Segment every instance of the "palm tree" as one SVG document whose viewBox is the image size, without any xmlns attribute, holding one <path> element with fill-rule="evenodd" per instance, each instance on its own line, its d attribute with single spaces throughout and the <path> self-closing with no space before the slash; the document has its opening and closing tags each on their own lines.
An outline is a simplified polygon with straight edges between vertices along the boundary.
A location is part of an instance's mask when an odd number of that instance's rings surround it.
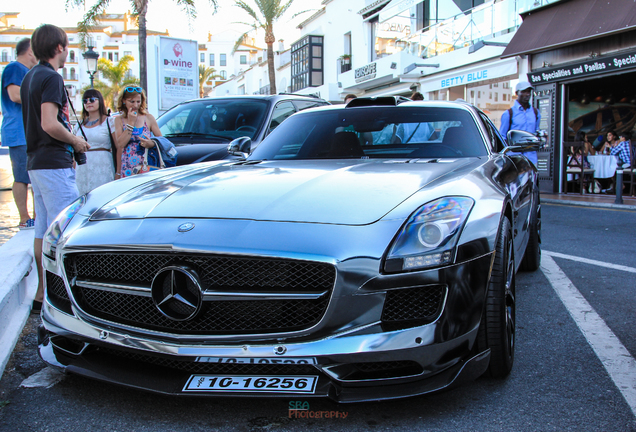
<svg viewBox="0 0 636 432">
<path fill-rule="evenodd" d="M 130 0 L 134 13 L 138 20 L 138 37 L 141 87 L 147 91 L 147 68 L 146 45 L 146 16 L 148 8 L 149 0 Z M 92 7 L 86 12 L 82 20 L 78 25 L 78 29 L 81 41 L 81 45 L 85 47 L 85 42 L 88 34 L 94 26 L 98 24 L 100 16 L 105 13 L 108 6 L 111 0 L 96 0 Z M 175 0 L 178 5 L 182 6 L 185 13 L 191 19 L 196 18 L 196 12 L 194 0 Z M 86 0 L 66 0 L 67 5 L 85 6 Z M 216 12 L 217 8 L 217 0 L 208 0 Z"/>
<path fill-rule="evenodd" d="M 268 70 L 270 89 L 270 94 L 277 94 L 275 76 L 274 53 L 273 45 L 276 40 L 274 33 L 274 23 L 280 19 L 285 14 L 292 4 L 294 0 L 288 0 L 283 5 L 283 0 L 253 0 L 256 6 L 256 10 L 244 0 L 235 0 L 235 5 L 243 10 L 253 19 L 253 23 L 239 23 L 252 27 L 252 29 L 241 36 L 234 45 L 234 52 L 240 46 L 250 31 L 262 29 L 265 33 L 265 42 L 267 46 L 267 52 Z M 307 10 L 294 15 L 294 17 L 300 14 L 307 12 Z"/>
<path fill-rule="evenodd" d="M 199 89 L 200 97 L 204 97 L 204 85 L 206 82 L 215 78 L 221 78 L 220 75 L 215 74 L 216 70 L 211 67 L 207 67 L 203 64 L 199 64 Z"/>
<path fill-rule="evenodd" d="M 117 98 L 122 88 L 131 85 L 139 85 L 139 80 L 135 77 L 128 74 L 129 68 L 129 64 L 135 59 L 130 56 L 124 56 L 115 64 L 110 60 L 103 58 L 99 59 L 98 64 L 98 70 L 101 74 L 108 82 L 101 81 L 100 79 L 95 80 L 94 87 L 102 93 L 106 106 L 116 111 L 116 106 Z"/>
</svg>

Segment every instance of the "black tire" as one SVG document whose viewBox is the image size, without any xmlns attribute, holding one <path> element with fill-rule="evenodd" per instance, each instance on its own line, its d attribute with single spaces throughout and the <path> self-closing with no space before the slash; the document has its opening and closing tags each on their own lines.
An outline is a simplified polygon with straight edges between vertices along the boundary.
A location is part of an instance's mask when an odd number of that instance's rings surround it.
<svg viewBox="0 0 636 432">
<path fill-rule="evenodd" d="M 528 228 L 529 232 L 529 240 L 520 266 L 520 270 L 525 271 L 535 271 L 539 269 L 541 261 L 541 209 L 539 196 L 538 193 L 536 199 L 537 203 L 533 210 L 530 225 Z"/>
<path fill-rule="evenodd" d="M 483 351 L 490 347 L 491 353 L 490 363 L 486 373 L 492 377 L 501 378 L 505 377 L 511 372 L 514 360 L 515 330 L 515 282 L 513 250 L 511 224 L 508 218 L 504 218 L 501 225 L 495 253 L 495 259 L 486 298 L 486 303 L 479 330 L 478 339 L 478 351 Z"/>
</svg>

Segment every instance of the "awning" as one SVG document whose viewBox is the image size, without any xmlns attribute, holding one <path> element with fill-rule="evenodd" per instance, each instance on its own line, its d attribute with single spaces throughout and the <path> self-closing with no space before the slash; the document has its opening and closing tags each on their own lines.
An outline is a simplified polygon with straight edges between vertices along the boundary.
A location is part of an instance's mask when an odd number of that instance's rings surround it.
<svg viewBox="0 0 636 432">
<path fill-rule="evenodd" d="M 523 22 L 502 55 L 503 58 L 544 51 L 580 42 L 631 30 L 636 29 L 636 3 L 631 0 L 567 0 L 556 3 L 522 14 Z"/>
</svg>

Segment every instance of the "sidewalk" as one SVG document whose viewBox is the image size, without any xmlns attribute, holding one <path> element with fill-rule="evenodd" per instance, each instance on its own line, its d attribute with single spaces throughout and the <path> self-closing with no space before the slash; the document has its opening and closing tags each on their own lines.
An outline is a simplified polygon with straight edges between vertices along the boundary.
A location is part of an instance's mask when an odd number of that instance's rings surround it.
<svg viewBox="0 0 636 432">
<path fill-rule="evenodd" d="M 623 196 L 623 204 L 616 204 L 616 195 L 592 194 L 584 194 L 582 195 L 577 193 L 559 194 L 551 194 L 541 193 L 541 202 L 544 203 L 571 205 L 600 208 L 632 210 L 636 210 L 636 197 L 627 196 Z"/>
</svg>

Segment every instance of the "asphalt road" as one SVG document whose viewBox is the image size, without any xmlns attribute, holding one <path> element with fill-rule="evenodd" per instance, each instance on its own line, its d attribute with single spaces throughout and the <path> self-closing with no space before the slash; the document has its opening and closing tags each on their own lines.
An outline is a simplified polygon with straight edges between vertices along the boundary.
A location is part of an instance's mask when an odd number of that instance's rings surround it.
<svg viewBox="0 0 636 432">
<path fill-rule="evenodd" d="M 288 417 L 289 399 L 266 400 L 233 398 L 178 398 L 153 395 L 69 375 L 51 387 L 20 388 L 22 381 L 45 367 L 35 352 L 35 317 L 31 319 L 0 383 L 0 431 L 140 431 L 285 430 L 498 431 L 601 431 L 636 432 L 636 335 L 633 327 L 636 283 L 636 212 L 551 205 L 543 205 L 543 241 L 544 257 L 541 271 L 517 274 L 517 341 L 515 365 L 512 374 L 504 380 L 482 378 L 452 390 L 432 395 L 394 401 L 345 405 L 337 405 L 325 400 L 291 399 L 308 401 L 311 411 L 339 411 L 338 418 L 292 419 Z"/>
</svg>

